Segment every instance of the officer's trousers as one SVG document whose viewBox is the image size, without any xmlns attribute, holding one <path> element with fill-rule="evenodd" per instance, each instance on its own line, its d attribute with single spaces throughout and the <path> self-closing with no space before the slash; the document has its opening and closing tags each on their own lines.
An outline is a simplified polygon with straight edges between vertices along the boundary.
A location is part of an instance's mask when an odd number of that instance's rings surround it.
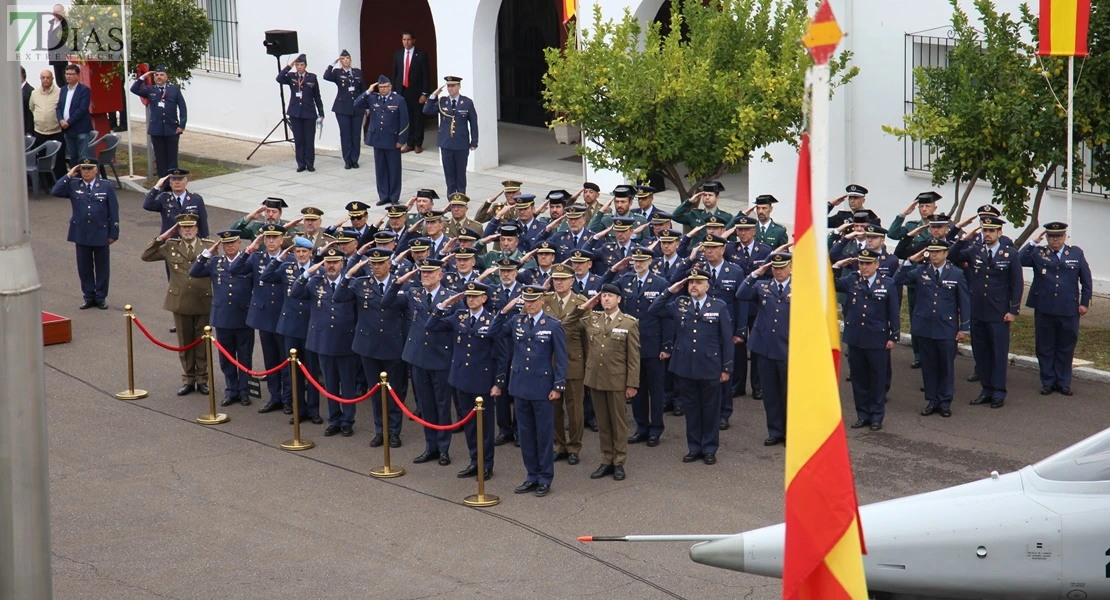
<svg viewBox="0 0 1110 600">
<path fill-rule="evenodd" d="M 477 418 L 482 417 L 483 437 L 481 441 L 483 445 L 484 469 L 492 469 L 494 464 L 494 411 L 489 402 L 485 402 L 483 411 L 477 414 L 464 425 L 464 430 L 471 466 L 477 466 Z M 459 412 L 465 415 L 476 406 L 475 398 L 479 395 L 456 391 Z"/>
<path fill-rule="evenodd" d="M 511 438 L 519 441 L 518 424 L 514 414 L 515 399 L 504 390 L 501 396 L 497 397 L 496 402 L 496 417 L 498 429 L 498 434 L 507 438 Z"/>
<path fill-rule="evenodd" d="M 905 285 L 906 295 L 905 295 L 908 305 L 908 314 L 913 316 L 917 297 L 916 286 Z M 914 361 L 920 361 L 920 346 L 918 336 L 912 336 L 911 341 L 911 346 L 913 353 Z"/>
<path fill-rule="evenodd" d="M 718 379 L 691 379 L 674 375 L 675 385 L 679 393 L 685 413 L 686 427 L 686 435 L 689 452 L 697 454 L 715 454 L 719 448 L 720 384 Z"/>
<path fill-rule="evenodd" d="M 761 372 L 761 377 L 763 396 L 763 403 L 765 408 L 768 436 L 786 438 L 787 366 L 787 361 L 772 359 L 765 356 L 760 356 L 759 365 Z"/>
<path fill-rule="evenodd" d="M 287 358 L 287 351 L 283 352 L 282 335 L 273 332 L 258 330 L 259 341 L 263 354 L 264 370 L 269 370 Z M 265 377 L 269 398 L 264 398 L 267 403 L 283 404 L 283 373 L 271 373 Z"/>
<path fill-rule="evenodd" d="M 407 110 L 409 116 L 407 146 L 414 148 L 418 146 L 423 146 L 425 131 L 425 116 L 423 112 L 423 106 L 419 102 L 420 94 L 418 90 L 413 90 L 405 89 L 402 95 L 405 99 Z"/>
<path fill-rule="evenodd" d="M 255 338 L 253 328 L 227 328 L 217 327 L 216 332 L 216 340 L 241 364 L 249 369 L 253 369 L 253 354 Z M 225 398 L 235 398 L 248 396 L 248 385 L 249 375 L 237 367 L 221 353 L 217 351 L 221 370 L 225 380 Z M 182 329 L 178 326 L 179 338 Z"/>
<path fill-rule="evenodd" d="M 448 382 L 450 370 L 434 370 L 424 369 L 413 365 L 411 369 L 415 395 L 422 419 L 436 425 L 446 425 L 451 423 L 452 389 Z M 440 431 L 424 427 L 425 452 L 433 452 L 448 453 L 450 446 L 452 431 Z"/>
<path fill-rule="evenodd" d="M 467 177 L 466 173 L 467 169 L 470 148 L 459 150 L 440 148 L 441 161 L 444 173 L 447 191 L 447 195 L 457 192 L 465 193 L 467 185 Z"/>
<path fill-rule="evenodd" d="M 583 400 L 584 385 L 582 379 L 566 379 L 566 388 L 561 398 L 555 401 L 553 409 L 554 417 L 554 448 L 557 453 L 580 453 L 584 429 Z"/>
<path fill-rule="evenodd" d="M 316 119 L 312 118 L 304 119 L 306 118 L 287 117 L 291 129 L 294 137 L 296 161 L 299 168 L 304 167 L 314 166 L 315 152 L 314 142 L 315 126 Z"/>
<path fill-rule="evenodd" d="M 281 347 L 287 352 L 291 349 L 297 349 L 298 362 L 304 365 L 318 382 L 321 377 L 318 354 L 306 349 L 306 340 L 292 336 L 284 335 L 281 338 Z M 319 408 L 320 396 L 319 392 L 315 387 L 308 384 L 302 372 L 298 371 L 297 389 L 300 415 L 310 417 L 319 416 Z M 292 407 L 292 398 L 293 390 L 291 376 L 291 367 L 281 370 L 282 380 L 282 401 L 285 406 Z"/>
<path fill-rule="evenodd" d="M 656 357 L 641 357 L 640 370 L 640 387 L 632 401 L 632 410 L 635 423 L 635 433 L 658 437 L 662 435 L 664 429 L 663 410 L 666 401 L 664 396 L 665 364 Z"/>
<path fill-rule="evenodd" d="M 202 342 L 190 349 L 178 354 L 183 368 L 182 383 L 187 384 L 208 384 L 207 378 L 208 374 L 207 365 L 206 344 Z M 177 333 L 178 345 L 184 346 L 203 336 L 205 327 L 209 325 L 209 315 L 186 315 L 172 312 Z"/>
<path fill-rule="evenodd" d="M 554 403 L 546 398 L 533 400 L 517 397 L 515 401 L 520 435 L 521 454 L 527 472 L 526 481 L 550 485 L 553 479 L 554 471 L 553 434 L 554 430 L 553 407 Z"/>
<path fill-rule="evenodd" d="M 739 396 L 746 392 L 746 385 L 750 374 L 751 391 L 761 390 L 761 384 L 758 366 L 758 354 L 752 352 L 749 357 L 747 342 L 750 337 L 750 333 L 753 327 L 757 310 L 749 307 L 748 325 L 745 336 L 745 341 L 735 345 L 734 354 L 734 372 L 733 377 L 730 381 L 733 387 L 733 396 Z M 728 418 L 732 412 L 730 403 L 728 414 L 723 414 L 723 418 Z"/>
<path fill-rule="evenodd" d="M 978 376 L 982 390 L 982 396 L 994 399 L 1005 399 L 1007 390 L 1006 384 L 1010 338 L 1010 324 L 1001 321 L 993 322 L 971 318 L 971 343 L 975 365 L 975 372 Z"/>
<path fill-rule="evenodd" d="M 397 204 L 400 195 L 401 185 L 401 152 L 398 148 L 386 149 L 374 148 L 374 155 L 377 191 L 381 202 L 387 200 Z"/>
<path fill-rule="evenodd" d="M 914 335 L 915 339 L 920 337 L 919 342 L 919 347 L 921 354 L 922 374 L 925 390 L 925 398 L 929 405 L 936 407 L 949 408 L 954 392 L 954 359 L 957 347 L 956 339 L 940 339 L 926 338 Z"/>
<path fill-rule="evenodd" d="M 890 351 L 885 349 L 865 349 L 849 345 L 848 360 L 852 382 L 853 395 L 858 419 L 878 423 L 883 421 L 885 414 L 887 368 L 890 362 Z"/>
<path fill-rule="evenodd" d="M 380 374 L 385 371 L 387 380 L 398 394 L 398 398 L 404 400 L 407 386 L 402 383 L 405 379 L 405 364 L 401 359 L 391 360 L 385 360 L 360 356 L 363 371 L 367 382 L 380 383 Z M 394 401 L 390 398 L 387 417 L 389 428 L 388 435 L 401 434 L 403 419 L 401 411 Z M 366 401 L 372 406 L 375 430 L 375 434 L 384 434 L 383 426 L 381 402 L 380 396 L 376 395 Z"/>
<path fill-rule="evenodd" d="M 360 157 L 361 145 L 362 140 L 361 133 L 361 128 L 363 120 L 363 115 L 361 110 L 358 115 L 347 115 L 335 113 L 340 135 L 342 155 L 344 160 L 345 165 L 357 163 Z"/>
<path fill-rule="evenodd" d="M 157 172 L 159 177 L 163 177 L 167 175 L 169 170 L 177 167 L 178 157 L 178 151 L 180 136 L 178 133 L 171 135 L 164 135 L 150 136 L 155 159 Z"/>
<path fill-rule="evenodd" d="M 352 354 L 336 356 L 318 354 L 325 388 L 330 394 L 346 399 L 356 399 L 356 373 L 358 369 L 358 358 Z M 328 426 L 354 426 L 357 404 L 350 403 L 341 403 L 328 398 Z"/>
<path fill-rule="evenodd" d="M 595 400 L 595 407 L 599 431 L 599 442 L 602 456 L 601 465 L 623 465 L 627 459 L 628 440 L 628 430 L 626 401 L 624 390 L 616 391 L 592 390 L 592 395 Z"/>
<path fill-rule="evenodd" d="M 1045 387 L 1070 387 L 1072 379 L 1072 363 L 1079 330 L 1079 316 L 1066 316 L 1046 314 L 1041 311 L 1035 311 L 1035 344 L 1040 373 L 1041 384 Z"/>
<path fill-rule="evenodd" d="M 105 301 L 108 292 L 110 272 L 110 246 L 91 246 L 80 244 L 75 244 L 78 275 L 84 300 L 96 302 Z"/>
</svg>

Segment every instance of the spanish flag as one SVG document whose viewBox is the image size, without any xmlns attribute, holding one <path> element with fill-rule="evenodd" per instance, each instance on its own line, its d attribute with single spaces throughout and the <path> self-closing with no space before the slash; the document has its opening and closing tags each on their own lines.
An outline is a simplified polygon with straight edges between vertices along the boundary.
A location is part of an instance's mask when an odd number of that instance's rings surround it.
<svg viewBox="0 0 1110 600">
<path fill-rule="evenodd" d="M 1039 33 L 1039 56 L 1086 56 L 1088 43 L 1088 27 L 1090 12 L 1090 0 L 1040 0 Z"/>
<path fill-rule="evenodd" d="M 562 0 L 563 8 L 563 23 L 565 24 L 576 16 L 577 0 Z"/>
<path fill-rule="evenodd" d="M 828 264 L 818 264 L 818 241 L 814 227 L 814 209 L 811 197 L 809 143 L 807 134 L 803 134 L 799 157 L 796 208 L 796 232 L 793 259 L 788 379 L 786 473 L 786 536 L 783 581 L 783 598 L 787 600 L 867 600 L 867 591 L 862 559 L 863 548 L 856 495 L 841 411 L 834 359 L 829 350 L 840 335 L 832 337 L 827 304 L 835 311 L 835 300 L 828 298 L 830 287 L 821 285 L 821 272 L 828 269 Z"/>
</svg>

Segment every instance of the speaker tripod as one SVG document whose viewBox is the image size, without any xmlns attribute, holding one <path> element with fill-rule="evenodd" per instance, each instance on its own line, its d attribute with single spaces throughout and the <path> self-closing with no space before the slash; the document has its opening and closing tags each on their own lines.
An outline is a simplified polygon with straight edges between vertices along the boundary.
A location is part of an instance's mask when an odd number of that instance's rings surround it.
<svg viewBox="0 0 1110 600">
<path fill-rule="evenodd" d="M 279 143 L 286 143 L 294 141 L 290 137 L 286 113 L 287 107 L 283 84 L 279 84 L 279 89 L 281 101 L 281 120 L 271 130 L 246 158 L 248 160 L 264 145 Z M 279 139 L 271 140 L 269 139 L 276 131 L 279 127 L 283 127 L 284 135 L 284 139 Z M 280 56 L 275 56 L 279 74 L 282 69 Z"/>
</svg>

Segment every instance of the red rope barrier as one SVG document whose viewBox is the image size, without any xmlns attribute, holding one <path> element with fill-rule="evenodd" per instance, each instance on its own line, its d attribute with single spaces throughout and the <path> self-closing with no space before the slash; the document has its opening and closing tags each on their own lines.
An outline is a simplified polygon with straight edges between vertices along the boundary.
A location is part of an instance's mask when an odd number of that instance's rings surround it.
<svg viewBox="0 0 1110 600">
<path fill-rule="evenodd" d="M 277 372 L 287 366 L 290 361 L 288 358 L 271 369 L 259 372 L 254 371 L 244 366 L 232 357 L 229 353 L 218 340 L 214 340 L 214 344 L 221 354 L 239 369 L 254 377 L 261 378 Z"/>
<path fill-rule="evenodd" d="M 398 397 L 395 391 L 389 386 L 389 392 L 395 403 L 399 406 L 403 413 L 413 420 L 428 428 L 439 431 L 444 431 L 451 430 L 464 425 L 474 417 L 476 411 L 472 408 L 471 410 L 463 419 L 456 423 L 447 425 L 438 425 L 430 423 L 412 413 Z"/>
<path fill-rule="evenodd" d="M 299 366 L 306 379 L 322 394 L 331 400 L 345 404 L 352 404 L 361 402 L 367 400 L 377 392 L 380 388 L 380 383 L 371 388 L 366 394 L 355 399 L 345 399 L 334 395 L 326 391 L 311 374 L 303 362 Z"/>
<path fill-rule="evenodd" d="M 191 349 L 199 344 L 204 340 L 203 336 L 195 340 L 189 344 L 183 347 L 179 347 L 171 346 L 160 341 L 153 337 L 151 333 L 145 328 L 138 318 L 133 316 L 132 319 L 141 332 L 154 344 L 164 349 L 176 352 L 183 352 Z"/>
</svg>

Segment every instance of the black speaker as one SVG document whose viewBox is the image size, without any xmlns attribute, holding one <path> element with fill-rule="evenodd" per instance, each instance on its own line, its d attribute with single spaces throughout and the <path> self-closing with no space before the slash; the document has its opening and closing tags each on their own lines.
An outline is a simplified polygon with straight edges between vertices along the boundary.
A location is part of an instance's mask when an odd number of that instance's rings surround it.
<svg viewBox="0 0 1110 600">
<path fill-rule="evenodd" d="M 275 56 L 290 55 L 299 54 L 297 32 L 289 30 L 269 30 L 265 32 L 265 39 L 264 44 L 267 54 Z"/>
</svg>

